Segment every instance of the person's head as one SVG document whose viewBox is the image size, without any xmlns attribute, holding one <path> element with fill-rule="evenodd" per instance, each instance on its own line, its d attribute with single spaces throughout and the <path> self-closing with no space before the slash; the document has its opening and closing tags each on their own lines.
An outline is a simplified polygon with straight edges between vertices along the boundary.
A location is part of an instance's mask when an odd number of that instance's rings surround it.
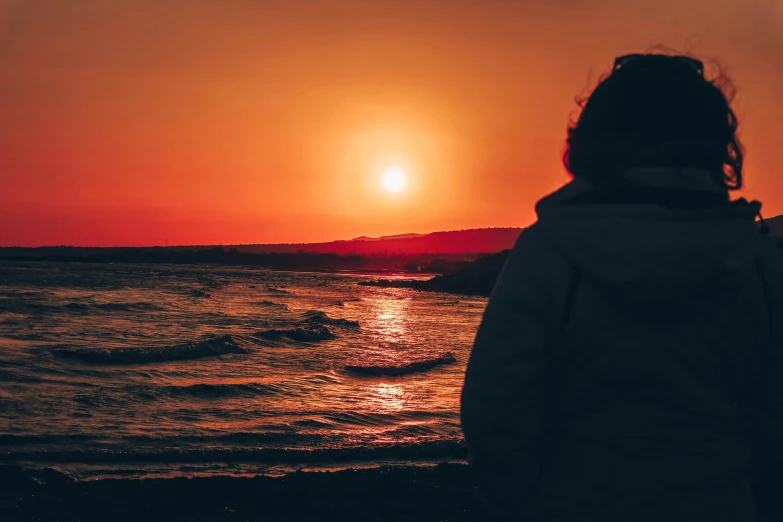
<svg viewBox="0 0 783 522">
<path fill-rule="evenodd" d="M 742 188 L 743 149 L 737 137 L 737 119 L 730 105 L 733 96 L 731 83 L 722 75 L 714 80 L 705 79 L 701 62 L 692 58 L 662 54 L 641 54 L 617 58 L 612 74 L 603 78 L 588 98 L 580 103 L 582 110 L 577 120 L 569 128 L 563 160 L 566 168 L 575 178 L 582 178 L 595 185 L 611 186 L 613 177 L 628 168 L 657 166 L 701 169 L 709 172 L 715 181 L 728 190 Z"/>
</svg>

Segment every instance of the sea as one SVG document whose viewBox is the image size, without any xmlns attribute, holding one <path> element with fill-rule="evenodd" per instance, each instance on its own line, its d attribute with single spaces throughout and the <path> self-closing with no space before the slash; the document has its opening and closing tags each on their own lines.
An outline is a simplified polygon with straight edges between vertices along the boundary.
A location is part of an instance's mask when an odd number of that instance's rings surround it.
<svg viewBox="0 0 783 522">
<path fill-rule="evenodd" d="M 487 299 L 407 289 L 364 286 L 357 284 L 376 275 L 272 271 L 254 268 L 187 265 L 59 263 L 4 261 L 0 263 L 0 464 L 14 463 L 32 471 L 53 468 L 79 479 L 278 474 L 299 470 L 325 470 L 396 465 L 423 465 L 464 459 L 465 451 L 459 423 L 459 395 L 471 346 Z"/>
</svg>

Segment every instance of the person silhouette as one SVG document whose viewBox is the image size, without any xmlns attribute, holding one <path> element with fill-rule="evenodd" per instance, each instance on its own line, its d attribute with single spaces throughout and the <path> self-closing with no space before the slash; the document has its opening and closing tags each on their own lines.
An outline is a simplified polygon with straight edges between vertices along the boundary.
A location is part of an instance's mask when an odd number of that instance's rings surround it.
<svg viewBox="0 0 783 522">
<path fill-rule="evenodd" d="M 636 54 L 619 57 L 581 107 L 578 119 L 569 127 L 563 160 L 572 181 L 536 203 L 537 221 L 520 235 L 493 289 L 469 359 L 461 400 L 461 418 L 471 466 L 476 470 L 490 520 L 568 521 L 730 521 L 783 520 L 783 312 L 783 254 L 759 222 L 761 203 L 729 197 L 743 185 L 743 148 L 737 137 L 737 119 L 731 107 L 733 87 L 723 75 L 708 80 L 701 60 L 671 54 Z"/>
</svg>

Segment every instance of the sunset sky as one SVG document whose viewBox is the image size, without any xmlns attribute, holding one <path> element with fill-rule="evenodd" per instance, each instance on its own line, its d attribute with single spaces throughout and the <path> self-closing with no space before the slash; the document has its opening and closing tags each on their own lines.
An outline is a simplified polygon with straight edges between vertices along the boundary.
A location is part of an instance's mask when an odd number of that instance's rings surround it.
<svg viewBox="0 0 783 522">
<path fill-rule="evenodd" d="M 533 203 L 568 179 L 560 161 L 567 122 L 575 110 L 574 96 L 585 94 L 616 56 L 661 44 L 720 61 L 738 86 L 737 110 L 748 155 L 746 197 L 763 200 L 767 216 L 783 214 L 783 182 L 779 141 L 783 136 L 783 0 L 563 0 L 545 1 L 475 0 L 0 0 L 0 245 L 137 245 L 302 242 L 389 234 L 497 226 L 525 226 L 534 219 Z M 407 175 L 407 186 L 396 192 L 383 189 L 382 174 L 393 165 Z"/>
</svg>

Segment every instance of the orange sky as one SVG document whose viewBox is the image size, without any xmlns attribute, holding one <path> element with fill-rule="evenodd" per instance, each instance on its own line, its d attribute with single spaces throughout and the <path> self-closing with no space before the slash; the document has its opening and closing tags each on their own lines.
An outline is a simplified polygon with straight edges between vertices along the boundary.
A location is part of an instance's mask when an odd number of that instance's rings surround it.
<svg viewBox="0 0 783 522">
<path fill-rule="evenodd" d="M 532 222 L 534 201 L 566 181 L 560 158 L 567 120 L 575 108 L 573 97 L 584 93 L 617 55 L 661 44 L 721 60 L 741 90 L 737 106 L 748 156 L 746 197 L 764 200 L 766 215 L 783 214 L 783 186 L 777 142 L 783 135 L 783 0 L 594 0 L 513 1 L 509 0 L 0 0 L 0 245 L 138 245 L 317 241 L 358 236 L 495 226 L 523 226 Z M 405 169 L 411 182 L 407 190 L 395 195 L 382 192 L 378 177 L 391 164 Z"/>
</svg>

